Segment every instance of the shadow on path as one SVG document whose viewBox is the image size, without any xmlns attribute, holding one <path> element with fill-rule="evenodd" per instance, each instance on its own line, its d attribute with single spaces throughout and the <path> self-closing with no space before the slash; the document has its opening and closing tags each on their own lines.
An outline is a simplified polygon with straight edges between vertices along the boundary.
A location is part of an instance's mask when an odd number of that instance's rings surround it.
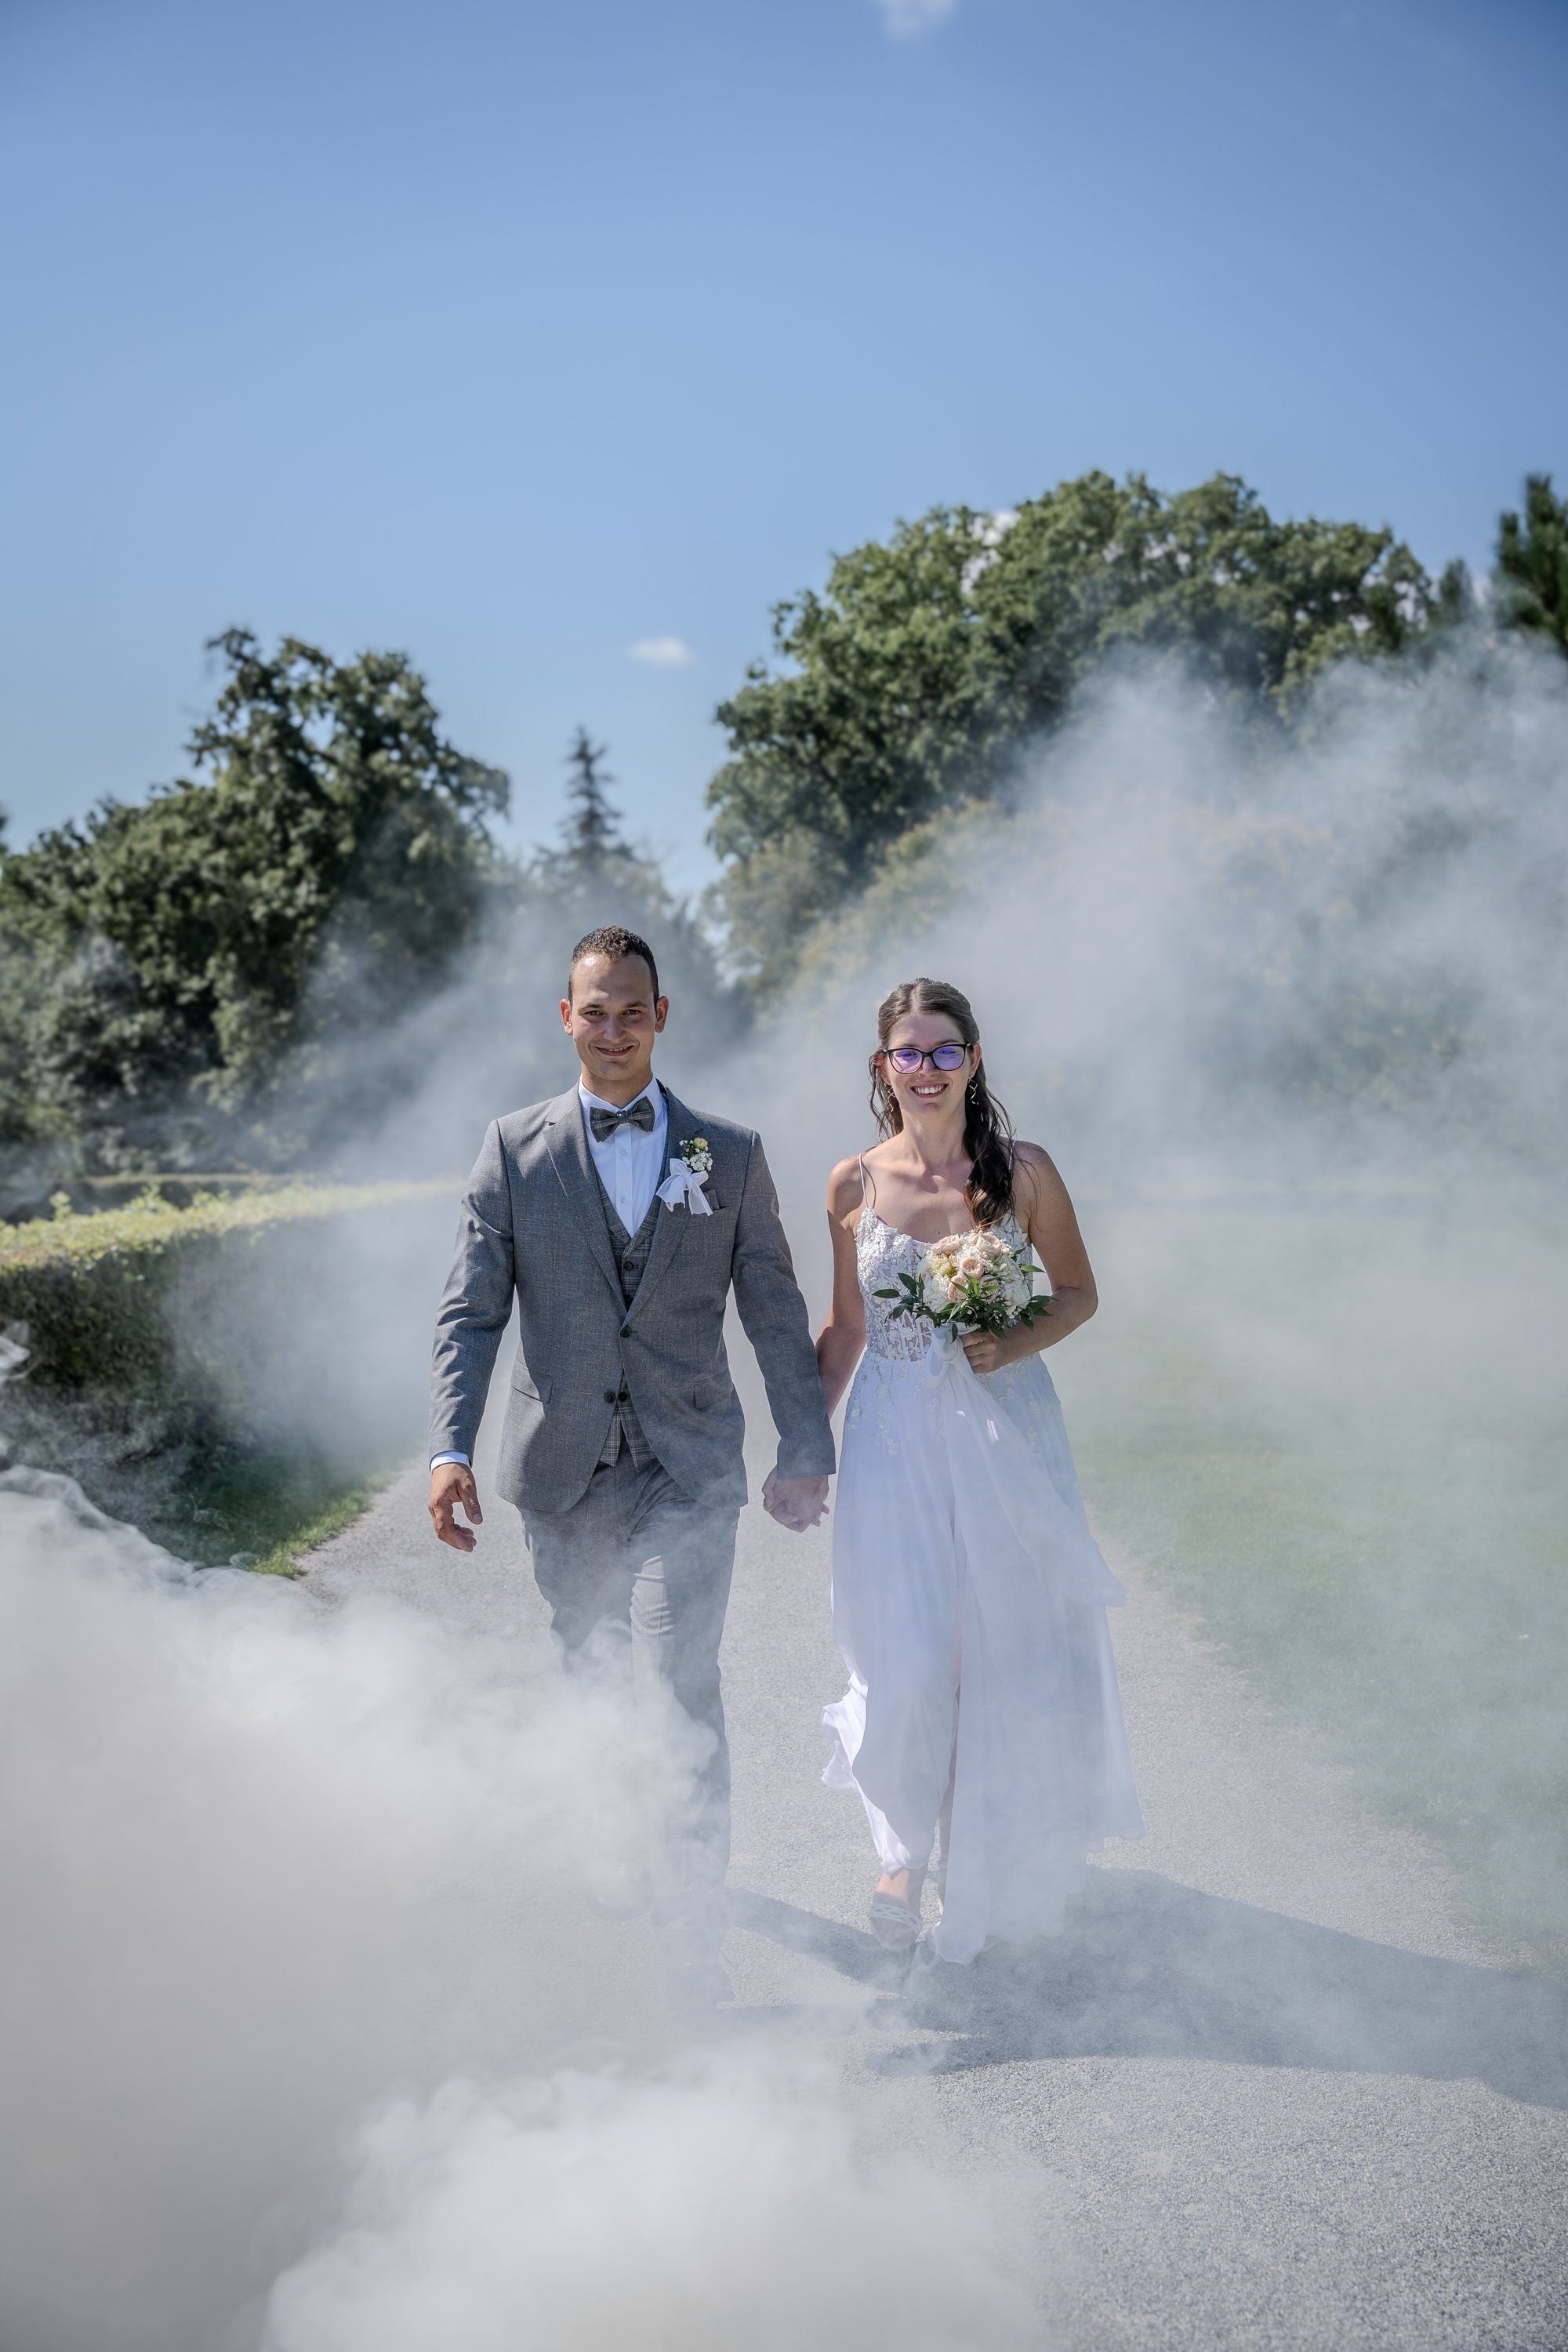
<svg viewBox="0 0 1568 2352">
<path fill-rule="evenodd" d="M 1550 1979 L 1422 1956 L 1195 1891 L 1148 1872 L 1095 1869 L 1060 1937 L 985 1951 L 968 1968 L 894 1960 L 868 1935 L 771 1897 L 732 1890 L 731 1924 L 821 1960 L 860 1983 L 905 1992 L 898 2011 L 875 2022 L 905 2022 L 954 2037 L 943 2050 L 920 2044 L 883 2063 L 925 2071 L 959 2070 L 1029 2059 L 1120 2054 L 1483 2081 L 1510 2098 L 1568 2108 L 1568 1988 Z"/>
</svg>

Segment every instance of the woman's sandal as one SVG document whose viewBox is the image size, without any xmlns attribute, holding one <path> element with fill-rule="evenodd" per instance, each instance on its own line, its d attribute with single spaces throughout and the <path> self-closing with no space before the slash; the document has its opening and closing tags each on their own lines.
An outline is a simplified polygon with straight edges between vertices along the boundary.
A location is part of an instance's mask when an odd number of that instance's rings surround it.
<svg viewBox="0 0 1568 2352">
<path fill-rule="evenodd" d="M 905 1951 L 914 1946 L 921 1934 L 921 1919 L 896 1896 L 877 1891 L 870 1899 L 868 1919 L 871 1933 L 885 1948 Z"/>
</svg>

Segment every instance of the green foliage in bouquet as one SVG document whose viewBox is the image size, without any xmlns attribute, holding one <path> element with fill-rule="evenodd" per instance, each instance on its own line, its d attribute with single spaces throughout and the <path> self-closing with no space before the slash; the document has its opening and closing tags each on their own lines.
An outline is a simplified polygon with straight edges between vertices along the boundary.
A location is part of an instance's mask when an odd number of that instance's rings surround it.
<svg viewBox="0 0 1568 2352">
<path fill-rule="evenodd" d="M 1020 1249 L 992 1231 L 978 1229 L 925 1246 L 914 1273 L 900 1273 L 897 1287 L 880 1288 L 873 1295 L 892 1301 L 890 1318 L 907 1317 L 998 1337 L 1020 1324 L 1029 1327 L 1051 1311 L 1050 1297 L 1035 1293 L 1033 1259 L 1026 1244 Z"/>
</svg>

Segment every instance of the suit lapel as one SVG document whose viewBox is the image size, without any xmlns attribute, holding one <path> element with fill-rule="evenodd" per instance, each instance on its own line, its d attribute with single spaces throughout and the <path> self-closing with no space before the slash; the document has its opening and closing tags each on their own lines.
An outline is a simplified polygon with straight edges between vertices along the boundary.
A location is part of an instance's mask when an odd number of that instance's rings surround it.
<svg viewBox="0 0 1568 2352">
<path fill-rule="evenodd" d="M 605 1215 L 600 1187 L 588 1148 L 585 1123 L 580 1097 L 574 1088 L 553 1103 L 547 1136 L 547 1150 L 559 1181 L 576 1211 L 595 1259 L 624 1308 L 620 1278 Z"/>
<path fill-rule="evenodd" d="M 690 1212 L 683 1207 L 671 1211 L 661 1202 L 657 1204 L 657 1222 L 647 1265 L 631 1310 L 633 1314 L 639 1310 L 678 1251 L 691 1220 Z M 667 1108 L 666 1166 L 660 1172 L 660 1182 L 668 1172 L 668 1160 L 695 1132 L 693 1115 L 660 1083 Z"/>
</svg>

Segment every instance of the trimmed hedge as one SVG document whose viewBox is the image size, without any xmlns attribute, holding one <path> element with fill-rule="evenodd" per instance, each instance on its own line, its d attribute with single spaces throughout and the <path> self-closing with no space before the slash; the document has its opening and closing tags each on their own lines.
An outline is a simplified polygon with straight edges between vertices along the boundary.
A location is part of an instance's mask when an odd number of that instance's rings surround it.
<svg viewBox="0 0 1568 2352">
<path fill-rule="evenodd" d="M 438 1289 L 446 1225 L 434 1204 L 457 1200 L 458 1179 L 358 1186 L 290 1183 L 273 1189 L 204 1194 L 178 1208 L 152 1190 L 124 1208 L 76 1213 L 60 1195 L 54 1216 L 0 1227 L 0 1333 L 23 1351 L 0 1388 L 0 1454 L 77 1476 L 94 1501 L 190 1559 L 266 1553 L 340 1507 L 345 1495 L 390 1467 L 417 1440 L 429 1314 Z M 364 1218 L 374 1220 L 374 1239 L 357 1231 Z"/>
<path fill-rule="evenodd" d="M 0 1227 L 0 1326 L 27 1348 L 26 1375 L 32 1384 L 120 1391 L 150 1406 L 172 1404 L 179 1385 L 163 1307 L 172 1279 L 199 1257 L 216 1257 L 237 1244 L 252 1244 L 270 1228 L 453 1192 L 451 1179 L 362 1186 L 316 1186 L 300 1181 L 265 1192 L 199 1195 L 188 1207 L 173 1207 L 153 1188 L 127 1206 L 104 1212 L 75 1213 L 65 1194 L 58 1195 L 55 1216 Z"/>
</svg>

